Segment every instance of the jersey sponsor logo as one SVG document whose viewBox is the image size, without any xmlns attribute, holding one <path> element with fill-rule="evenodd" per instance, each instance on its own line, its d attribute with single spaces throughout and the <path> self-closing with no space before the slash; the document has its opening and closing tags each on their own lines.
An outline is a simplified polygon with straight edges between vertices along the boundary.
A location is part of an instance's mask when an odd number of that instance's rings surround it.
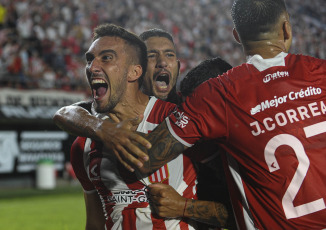
<svg viewBox="0 0 326 230">
<path fill-rule="evenodd" d="M 271 74 L 267 74 L 263 79 L 263 82 L 266 83 L 271 82 L 269 81 L 274 80 L 285 77 L 289 77 L 289 73 L 286 71 L 278 71 L 276 72 Z"/>
<path fill-rule="evenodd" d="M 301 90 L 296 92 L 292 91 L 286 95 L 278 97 L 274 95 L 274 98 L 270 100 L 266 100 L 262 102 L 253 108 L 252 107 L 249 114 L 254 115 L 260 112 L 273 107 L 275 108 L 279 106 L 281 104 L 288 102 L 288 100 L 295 101 L 293 100 L 301 99 L 303 98 L 321 94 L 322 92 L 321 88 L 317 88 L 310 86 L 305 89 L 301 89 Z"/>
<path fill-rule="evenodd" d="M 168 179 L 169 177 L 169 172 L 167 164 L 163 166 L 159 169 L 150 175 L 148 178 L 150 182 L 151 183 L 155 183 L 162 182 Z"/>
<path fill-rule="evenodd" d="M 176 111 L 175 114 L 175 116 L 177 120 L 175 123 L 175 124 L 181 128 L 185 128 L 188 123 L 190 119 L 185 114 L 184 116 L 184 112 L 180 112 L 182 113 Z"/>
<path fill-rule="evenodd" d="M 111 196 L 107 196 L 107 199 L 108 203 L 113 204 L 130 204 L 135 202 L 140 203 L 145 202 L 149 202 L 147 195 L 147 192 L 145 187 L 144 189 L 136 190 L 121 190 L 116 192 L 112 192 L 112 194 Z"/>
<path fill-rule="evenodd" d="M 305 106 L 299 106 L 295 108 L 284 110 L 286 111 L 276 113 L 273 117 L 267 117 L 260 121 L 255 121 L 249 124 L 252 129 L 251 132 L 253 136 L 257 136 L 266 132 L 274 131 L 278 127 L 283 127 L 289 124 L 294 124 L 292 123 L 298 122 L 318 116 L 326 114 L 326 105 L 324 101 L 314 102 L 310 103 Z M 273 168 L 275 165 L 270 166 Z"/>
</svg>

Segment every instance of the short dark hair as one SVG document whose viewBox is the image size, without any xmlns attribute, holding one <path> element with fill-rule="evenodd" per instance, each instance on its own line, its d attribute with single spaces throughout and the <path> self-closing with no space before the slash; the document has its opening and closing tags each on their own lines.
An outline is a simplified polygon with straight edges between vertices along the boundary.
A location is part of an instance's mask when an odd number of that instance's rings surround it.
<svg viewBox="0 0 326 230">
<path fill-rule="evenodd" d="M 93 41 L 101 37 L 107 36 L 112 37 L 118 37 L 124 40 L 129 45 L 133 47 L 134 47 L 135 51 L 136 51 L 137 59 L 133 58 L 132 59 L 135 63 L 140 64 L 142 68 L 142 75 L 138 78 L 139 87 L 141 87 L 147 68 L 147 49 L 145 44 L 136 34 L 132 33 L 121 27 L 113 24 L 103 24 L 98 26 L 94 29 L 93 36 Z"/>
<path fill-rule="evenodd" d="M 273 30 L 276 23 L 280 16 L 285 12 L 287 12 L 286 7 L 284 0 L 235 0 L 231 9 L 231 14 L 235 28 L 240 36 L 241 40 L 254 40 L 255 38 L 259 38 L 260 34 Z"/>
<path fill-rule="evenodd" d="M 203 61 L 198 65 L 189 71 L 181 82 L 180 85 L 180 91 L 183 97 L 184 96 L 188 96 L 193 92 L 195 88 L 205 81 L 211 78 L 216 77 L 226 72 L 231 69 L 232 69 L 232 66 L 227 62 L 221 58 L 219 57 L 213 57 L 215 58 L 208 59 Z"/>
<path fill-rule="evenodd" d="M 164 30 L 156 28 L 152 28 L 154 29 L 150 29 L 146 31 L 145 31 L 138 36 L 144 41 L 152 37 L 164 37 L 168 39 L 175 45 L 172 35 L 168 32 Z"/>
</svg>

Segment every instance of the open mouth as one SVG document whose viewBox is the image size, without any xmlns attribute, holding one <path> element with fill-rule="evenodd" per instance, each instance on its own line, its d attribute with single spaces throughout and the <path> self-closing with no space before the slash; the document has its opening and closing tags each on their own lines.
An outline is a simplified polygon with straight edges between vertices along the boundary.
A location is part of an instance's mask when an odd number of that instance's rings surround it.
<svg viewBox="0 0 326 230">
<path fill-rule="evenodd" d="M 158 90 L 163 91 L 169 90 L 168 89 L 168 87 L 170 82 L 170 78 L 169 74 L 165 73 L 164 73 L 157 75 L 155 79 L 154 80 L 156 86 Z"/>
<path fill-rule="evenodd" d="M 108 84 L 102 79 L 93 79 L 91 83 L 92 86 L 92 90 L 94 99 L 99 100 L 104 97 L 104 96 L 106 93 L 108 88 Z"/>
</svg>

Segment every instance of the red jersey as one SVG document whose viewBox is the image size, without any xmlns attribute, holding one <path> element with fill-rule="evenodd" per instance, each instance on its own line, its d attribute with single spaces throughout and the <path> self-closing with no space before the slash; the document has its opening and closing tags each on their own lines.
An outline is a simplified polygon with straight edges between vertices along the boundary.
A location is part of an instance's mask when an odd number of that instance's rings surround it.
<svg viewBox="0 0 326 230">
<path fill-rule="evenodd" d="M 97 192 L 99 195 L 103 204 L 105 214 L 107 219 L 106 224 L 106 229 L 165 229 L 194 229 L 195 225 L 192 220 L 174 219 L 165 219 L 153 217 L 149 204 L 146 188 L 150 183 L 163 183 L 171 185 L 180 195 L 192 199 L 196 199 L 196 173 L 193 165 L 191 161 L 188 157 L 181 155 L 150 175 L 143 175 L 130 172 L 124 168 L 114 156 L 104 158 L 102 144 L 88 138 L 78 137 L 72 146 L 71 153 L 71 162 L 77 177 L 82 185 L 85 192 Z M 144 119 L 139 125 L 137 131 L 147 133 L 151 131 L 167 117 L 174 108 L 174 104 L 162 101 L 153 97 L 152 96 L 144 112 Z"/>
<path fill-rule="evenodd" d="M 191 146 L 199 139 L 216 139 L 227 153 L 228 169 L 228 177 L 230 184 L 230 193 L 239 229 L 326 229 L 326 223 L 326 140 L 326 61 L 306 56 L 281 53 L 274 58 L 264 59 L 258 55 L 251 57 L 248 62 L 229 71 L 200 85 L 181 107 L 166 119 L 170 131 L 174 137 L 187 146 Z"/>
</svg>

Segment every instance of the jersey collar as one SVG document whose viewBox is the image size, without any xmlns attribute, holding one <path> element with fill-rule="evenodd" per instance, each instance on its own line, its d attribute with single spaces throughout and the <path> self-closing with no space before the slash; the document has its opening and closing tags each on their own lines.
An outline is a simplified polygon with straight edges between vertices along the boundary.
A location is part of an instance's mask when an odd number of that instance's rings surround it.
<svg viewBox="0 0 326 230">
<path fill-rule="evenodd" d="M 282 52 L 273 58 L 265 59 L 264 59 L 259 55 L 257 54 L 253 56 L 248 56 L 247 59 L 247 63 L 250 64 L 254 65 L 259 71 L 263 71 L 271 67 L 276 66 L 285 66 L 285 57 L 289 54 L 287 53 Z"/>
</svg>

